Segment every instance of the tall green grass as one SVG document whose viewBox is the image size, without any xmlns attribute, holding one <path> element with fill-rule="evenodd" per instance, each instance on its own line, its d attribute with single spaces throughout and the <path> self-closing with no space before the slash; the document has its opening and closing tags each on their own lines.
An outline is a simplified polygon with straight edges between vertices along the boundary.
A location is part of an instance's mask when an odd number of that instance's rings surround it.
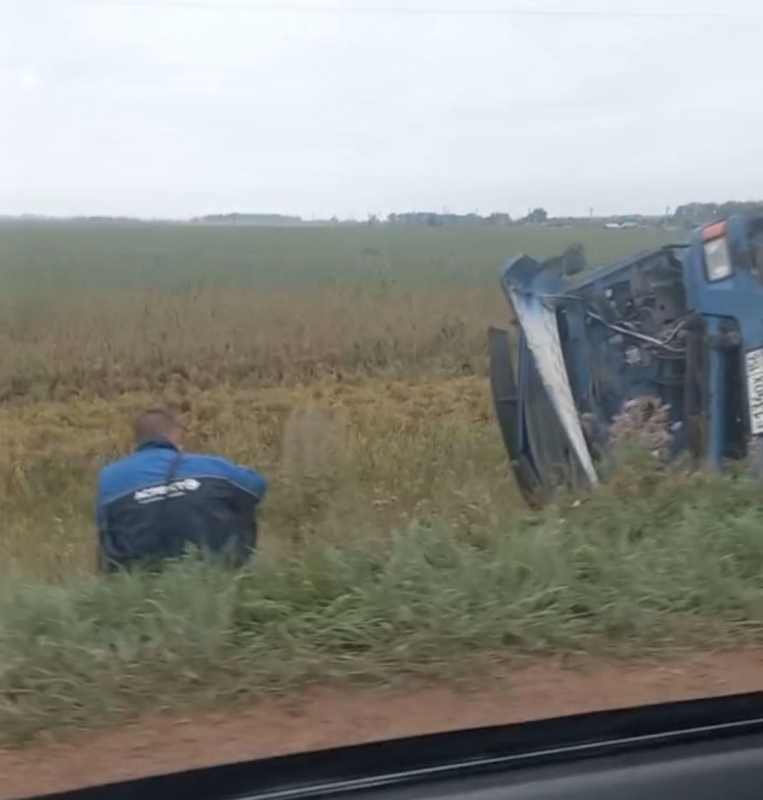
<svg viewBox="0 0 763 800">
<path fill-rule="evenodd" d="M 41 731 L 124 719 L 142 711 L 228 703 L 317 681 L 344 680 L 379 682 L 392 678 L 468 674 L 523 653 L 582 651 L 622 654 L 717 648 L 763 638 L 763 502 L 758 481 L 742 475 L 709 476 L 634 464 L 621 470 L 612 481 L 592 494 L 540 514 L 522 515 L 464 537 L 446 524 L 411 525 L 383 538 L 362 536 L 336 544 L 308 542 L 299 550 L 261 559 L 247 571 L 230 575 L 189 560 L 156 577 L 81 578 L 57 587 L 15 578 L 0 588 L 0 735 L 17 741 Z"/>
</svg>

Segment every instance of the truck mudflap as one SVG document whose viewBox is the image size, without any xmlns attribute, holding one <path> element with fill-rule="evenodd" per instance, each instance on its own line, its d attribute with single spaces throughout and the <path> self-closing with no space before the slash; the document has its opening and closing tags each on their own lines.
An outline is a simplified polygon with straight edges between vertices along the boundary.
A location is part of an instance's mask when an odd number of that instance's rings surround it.
<svg viewBox="0 0 763 800">
<path fill-rule="evenodd" d="M 505 266 L 501 279 L 502 286 L 522 332 L 521 339 L 527 348 L 519 347 L 518 379 L 514 377 L 509 351 L 511 346 L 507 334 L 491 333 L 491 381 L 499 423 L 523 493 L 534 492 L 533 479 L 547 492 L 560 485 L 573 486 L 584 482 L 591 486 L 598 484 L 598 478 L 582 427 L 565 364 L 557 319 L 552 297 L 562 292 L 562 284 L 558 276 L 532 259 L 521 256 Z"/>
</svg>

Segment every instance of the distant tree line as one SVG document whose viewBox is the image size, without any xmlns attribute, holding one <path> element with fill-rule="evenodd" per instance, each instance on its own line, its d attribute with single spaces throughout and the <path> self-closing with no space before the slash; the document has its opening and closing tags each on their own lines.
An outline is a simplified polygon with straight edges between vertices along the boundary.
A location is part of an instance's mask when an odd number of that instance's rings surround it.
<svg viewBox="0 0 763 800">
<path fill-rule="evenodd" d="M 388 215 L 386 222 L 392 225 L 437 227 L 463 225 L 474 226 L 524 224 L 545 224 L 553 226 L 604 225 L 611 227 L 645 227 L 668 226 L 690 228 L 699 226 L 740 213 L 763 213 L 763 201 L 727 201 L 722 203 L 706 202 L 693 202 L 678 206 L 674 212 L 661 215 L 646 215 L 640 214 L 580 217 L 551 217 L 543 207 L 536 208 L 514 221 L 507 213 L 493 213 L 484 217 L 474 213 L 462 215 L 428 212 L 413 212 Z M 373 216 L 373 225 L 379 221 Z"/>
<path fill-rule="evenodd" d="M 763 200 L 756 201 L 694 202 L 679 205 L 673 212 L 660 215 L 645 215 L 641 214 L 575 217 L 550 217 L 545 208 L 537 207 L 515 220 L 508 213 L 496 212 L 485 215 L 474 213 L 461 214 L 418 211 L 389 214 L 385 219 L 371 213 L 365 221 L 333 217 L 329 219 L 308 221 L 299 216 L 274 213 L 233 213 L 213 214 L 192 218 L 189 223 L 232 225 L 372 225 L 383 225 L 415 227 L 439 227 L 476 226 L 545 225 L 559 227 L 600 226 L 611 227 L 670 227 L 693 228 L 740 213 L 763 213 Z M 128 217 L 97 216 L 61 218 L 30 215 L 0 217 L 1 221 L 67 221 L 95 223 L 106 222 L 138 222 L 142 220 Z"/>
<path fill-rule="evenodd" d="M 507 225 L 512 223 L 510 215 L 503 213 L 494 213 L 484 217 L 474 213 L 462 215 L 447 213 L 423 212 L 397 213 L 388 214 L 387 223 L 392 225 L 438 227 L 460 225 L 472 226 L 477 225 Z"/>
<path fill-rule="evenodd" d="M 388 215 L 386 222 L 392 225 L 436 227 L 451 226 L 507 226 L 513 224 L 512 218 L 508 213 L 494 212 L 486 216 L 482 216 L 476 213 L 462 214 L 427 212 L 409 212 L 407 213 L 393 213 Z M 520 224 L 527 223 L 544 223 L 548 218 L 548 214 L 544 208 L 537 208 L 515 221 Z M 374 216 L 371 221 L 377 221 Z"/>
<path fill-rule="evenodd" d="M 672 221 L 684 227 L 694 227 L 702 225 L 737 214 L 750 213 L 763 213 L 763 201 L 727 201 L 722 203 L 706 203 L 694 202 L 678 206 L 672 216 Z"/>
</svg>

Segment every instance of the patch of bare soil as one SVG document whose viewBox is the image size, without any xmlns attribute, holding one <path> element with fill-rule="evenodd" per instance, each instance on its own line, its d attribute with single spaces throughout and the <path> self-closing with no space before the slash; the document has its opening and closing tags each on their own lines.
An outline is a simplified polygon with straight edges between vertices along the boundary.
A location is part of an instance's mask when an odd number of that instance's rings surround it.
<svg viewBox="0 0 763 800">
<path fill-rule="evenodd" d="M 602 664 L 585 659 L 565 663 L 549 661 L 519 668 L 478 688 L 430 686 L 413 691 L 314 688 L 295 699 L 265 699 L 248 708 L 230 713 L 205 714 L 179 718 L 151 718 L 120 728 L 84 735 L 27 750 L 0 750 L 0 800 L 15 800 L 41 794 L 163 773 L 284 754 L 404 736 L 514 722 L 646 704 L 763 690 L 763 648 L 688 657 L 677 660 Z"/>
</svg>

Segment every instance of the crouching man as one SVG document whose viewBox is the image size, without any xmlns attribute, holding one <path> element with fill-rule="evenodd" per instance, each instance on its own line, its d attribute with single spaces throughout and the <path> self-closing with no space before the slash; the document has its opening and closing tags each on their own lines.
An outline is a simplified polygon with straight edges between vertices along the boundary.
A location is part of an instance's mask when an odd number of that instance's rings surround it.
<svg viewBox="0 0 763 800">
<path fill-rule="evenodd" d="M 253 554 L 257 541 L 256 509 L 268 490 L 266 480 L 255 471 L 215 456 L 185 453 L 182 447 L 183 426 L 171 412 L 162 409 L 144 411 L 135 423 L 136 450 L 129 456 L 105 466 L 99 475 L 97 499 L 97 522 L 99 542 L 98 566 L 102 572 L 139 567 L 155 568 L 167 560 L 181 557 L 190 546 L 233 567 L 243 566 Z"/>
</svg>

